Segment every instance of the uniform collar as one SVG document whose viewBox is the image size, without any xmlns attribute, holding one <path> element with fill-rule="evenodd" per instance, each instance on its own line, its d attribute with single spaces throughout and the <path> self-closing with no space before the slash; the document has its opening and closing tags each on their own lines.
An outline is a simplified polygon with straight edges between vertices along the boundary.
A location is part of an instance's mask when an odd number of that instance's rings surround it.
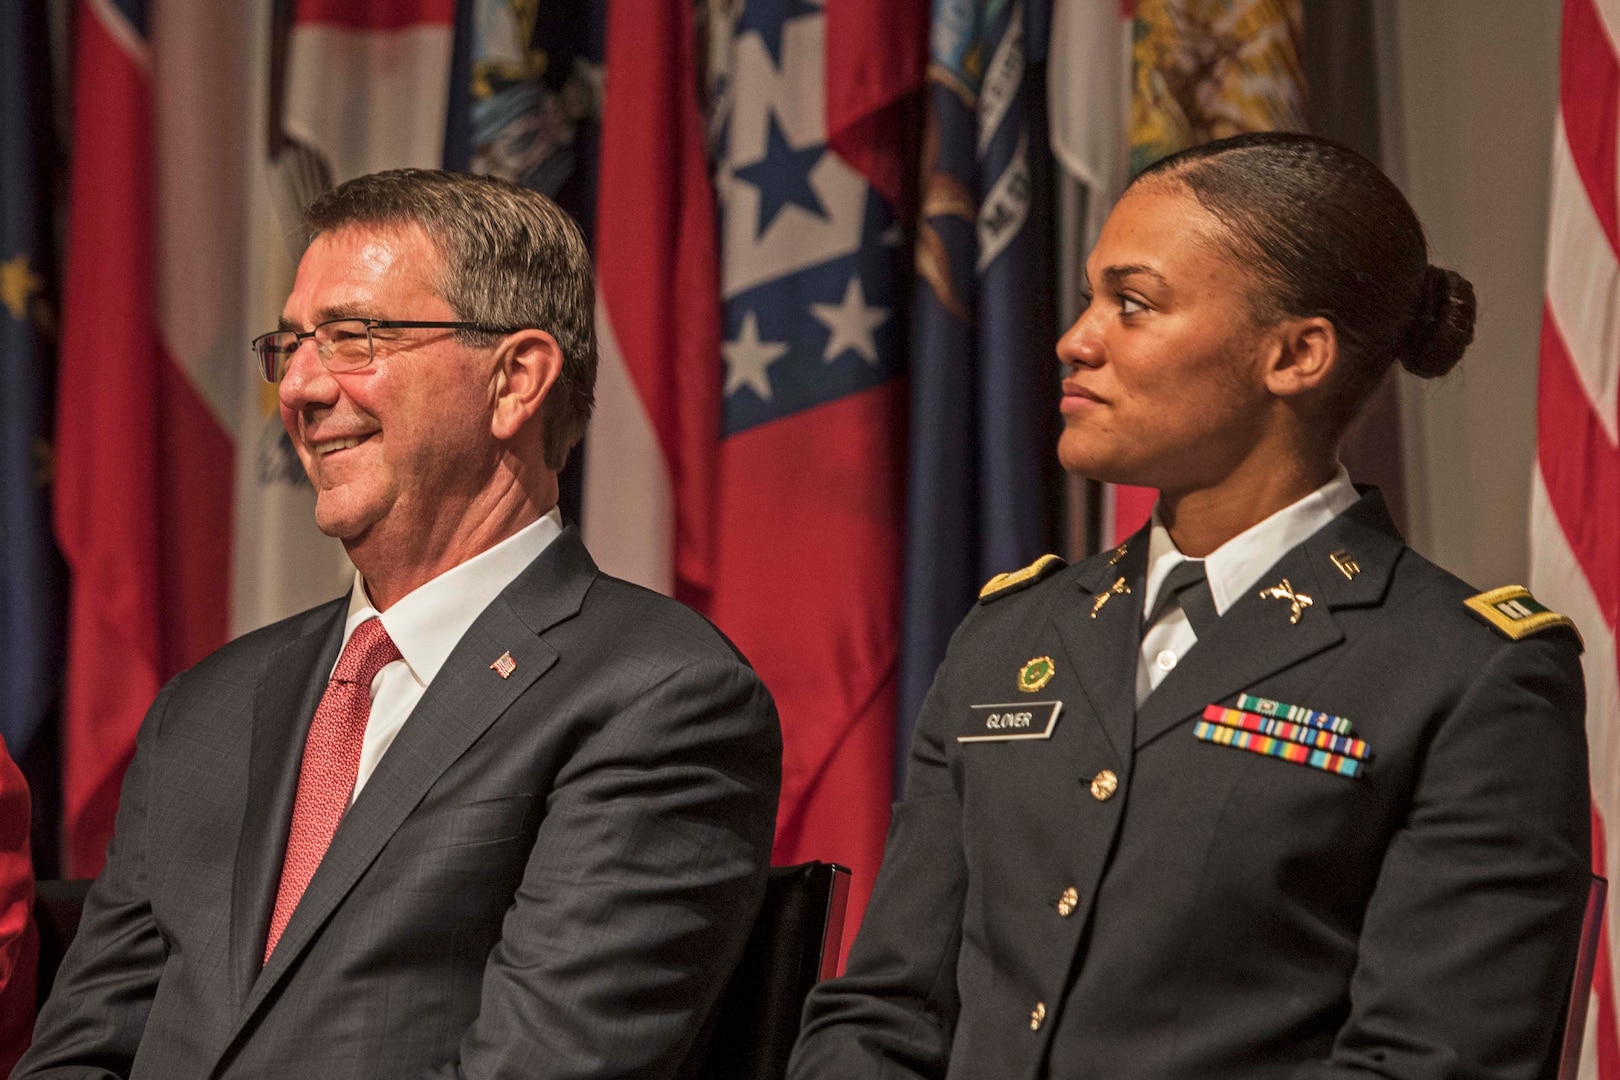
<svg viewBox="0 0 1620 1080">
<path fill-rule="evenodd" d="M 1205 570 L 1217 612 L 1223 614 L 1242 596 L 1286 553 L 1310 537 L 1360 499 L 1344 467 L 1340 465 L 1334 477 L 1326 484 L 1225 542 L 1205 558 Z M 1157 594 L 1169 572 L 1188 558 L 1179 551 L 1161 521 L 1156 506 L 1151 523 L 1142 612 L 1152 611 Z"/>
<path fill-rule="evenodd" d="M 562 532 L 560 510 L 554 509 L 499 543 L 421 585 L 379 615 L 369 599 L 362 576 L 356 571 L 343 638 L 344 645 L 357 627 L 368 618 L 379 617 L 416 681 L 424 687 L 431 682 L 473 622 Z"/>
</svg>

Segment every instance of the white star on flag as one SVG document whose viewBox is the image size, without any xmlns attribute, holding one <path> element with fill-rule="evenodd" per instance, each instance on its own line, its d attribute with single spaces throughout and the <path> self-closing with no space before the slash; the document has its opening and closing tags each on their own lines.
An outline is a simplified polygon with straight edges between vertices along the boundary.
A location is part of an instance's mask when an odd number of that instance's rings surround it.
<svg viewBox="0 0 1620 1080">
<path fill-rule="evenodd" d="M 724 393 L 729 396 L 744 386 L 751 388 L 761 399 L 768 400 L 773 396 L 766 368 L 791 351 L 787 342 L 765 342 L 760 339 L 755 312 L 749 311 L 744 317 L 737 340 L 722 343 L 722 350 L 727 367 L 727 375 Z"/>
<path fill-rule="evenodd" d="M 829 339 L 823 354 L 823 362 L 830 363 L 836 359 L 847 349 L 853 349 L 869 364 L 876 365 L 879 361 L 873 332 L 890 318 L 890 312 L 887 308 L 867 306 L 859 277 L 851 275 L 841 304 L 810 304 L 811 313 L 830 330 Z"/>
</svg>

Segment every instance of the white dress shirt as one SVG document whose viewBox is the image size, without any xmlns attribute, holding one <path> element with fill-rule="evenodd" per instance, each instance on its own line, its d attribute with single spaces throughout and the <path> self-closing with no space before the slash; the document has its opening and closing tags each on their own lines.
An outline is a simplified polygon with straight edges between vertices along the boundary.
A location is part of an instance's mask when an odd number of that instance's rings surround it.
<svg viewBox="0 0 1620 1080">
<path fill-rule="evenodd" d="M 1282 555 L 1318 531 L 1360 498 L 1342 464 L 1330 482 L 1225 542 L 1203 560 L 1216 612 L 1223 615 Z M 1136 676 L 1136 702 L 1139 707 L 1198 639 L 1180 605 L 1172 603 L 1142 637 Z M 1143 617 L 1152 610 L 1159 591 L 1172 569 L 1189 559 L 1178 550 L 1155 510 L 1152 519 L 1143 602 Z"/>
<path fill-rule="evenodd" d="M 385 665 L 373 679 L 370 690 L 372 704 L 350 806 L 459 641 L 481 613 L 562 531 L 560 511 L 554 507 L 549 513 L 490 548 L 421 585 L 379 615 L 368 596 L 362 576 L 356 571 L 343 638 L 344 646 L 357 627 L 367 619 L 378 616 L 403 658 Z"/>
</svg>

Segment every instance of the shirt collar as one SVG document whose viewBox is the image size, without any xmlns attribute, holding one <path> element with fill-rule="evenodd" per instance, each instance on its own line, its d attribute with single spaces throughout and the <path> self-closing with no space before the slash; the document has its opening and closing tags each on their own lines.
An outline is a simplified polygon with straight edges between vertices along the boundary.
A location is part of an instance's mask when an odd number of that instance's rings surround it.
<svg viewBox="0 0 1620 1080">
<path fill-rule="evenodd" d="M 1227 541 L 1205 558 L 1205 569 L 1217 613 L 1223 614 L 1280 558 L 1354 504 L 1360 498 L 1342 464 L 1328 483 Z M 1168 575 L 1178 564 L 1189 560 L 1176 547 L 1154 508 L 1149 544 L 1148 563 L 1144 592 L 1144 613 L 1151 611 L 1159 589 Z"/>
<path fill-rule="evenodd" d="M 421 585 L 379 615 L 369 599 L 362 576 L 356 571 L 344 633 L 344 645 L 357 627 L 368 618 L 379 617 L 416 681 L 424 687 L 432 681 L 454 648 L 483 610 L 563 531 L 560 510 L 554 509 L 499 543 Z"/>
</svg>

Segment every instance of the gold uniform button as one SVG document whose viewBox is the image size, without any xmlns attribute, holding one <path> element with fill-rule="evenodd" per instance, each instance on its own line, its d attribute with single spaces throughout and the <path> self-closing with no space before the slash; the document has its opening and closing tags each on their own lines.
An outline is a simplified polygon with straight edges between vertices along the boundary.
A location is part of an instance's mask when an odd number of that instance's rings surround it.
<svg viewBox="0 0 1620 1080">
<path fill-rule="evenodd" d="M 1078 905 L 1079 895 L 1075 887 L 1068 887 L 1062 893 L 1057 904 L 1057 911 L 1060 916 L 1066 918 L 1072 915 Z"/>
<path fill-rule="evenodd" d="M 1111 769 L 1103 769 L 1094 776 L 1090 783 L 1090 792 L 1097 801 L 1105 801 L 1112 797 L 1118 788 L 1118 777 Z"/>
<path fill-rule="evenodd" d="M 1030 1028 L 1033 1032 L 1039 1030 L 1046 1016 L 1046 1008 L 1043 1002 L 1037 1002 L 1035 1008 L 1030 1015 Z"/>
</svg>

